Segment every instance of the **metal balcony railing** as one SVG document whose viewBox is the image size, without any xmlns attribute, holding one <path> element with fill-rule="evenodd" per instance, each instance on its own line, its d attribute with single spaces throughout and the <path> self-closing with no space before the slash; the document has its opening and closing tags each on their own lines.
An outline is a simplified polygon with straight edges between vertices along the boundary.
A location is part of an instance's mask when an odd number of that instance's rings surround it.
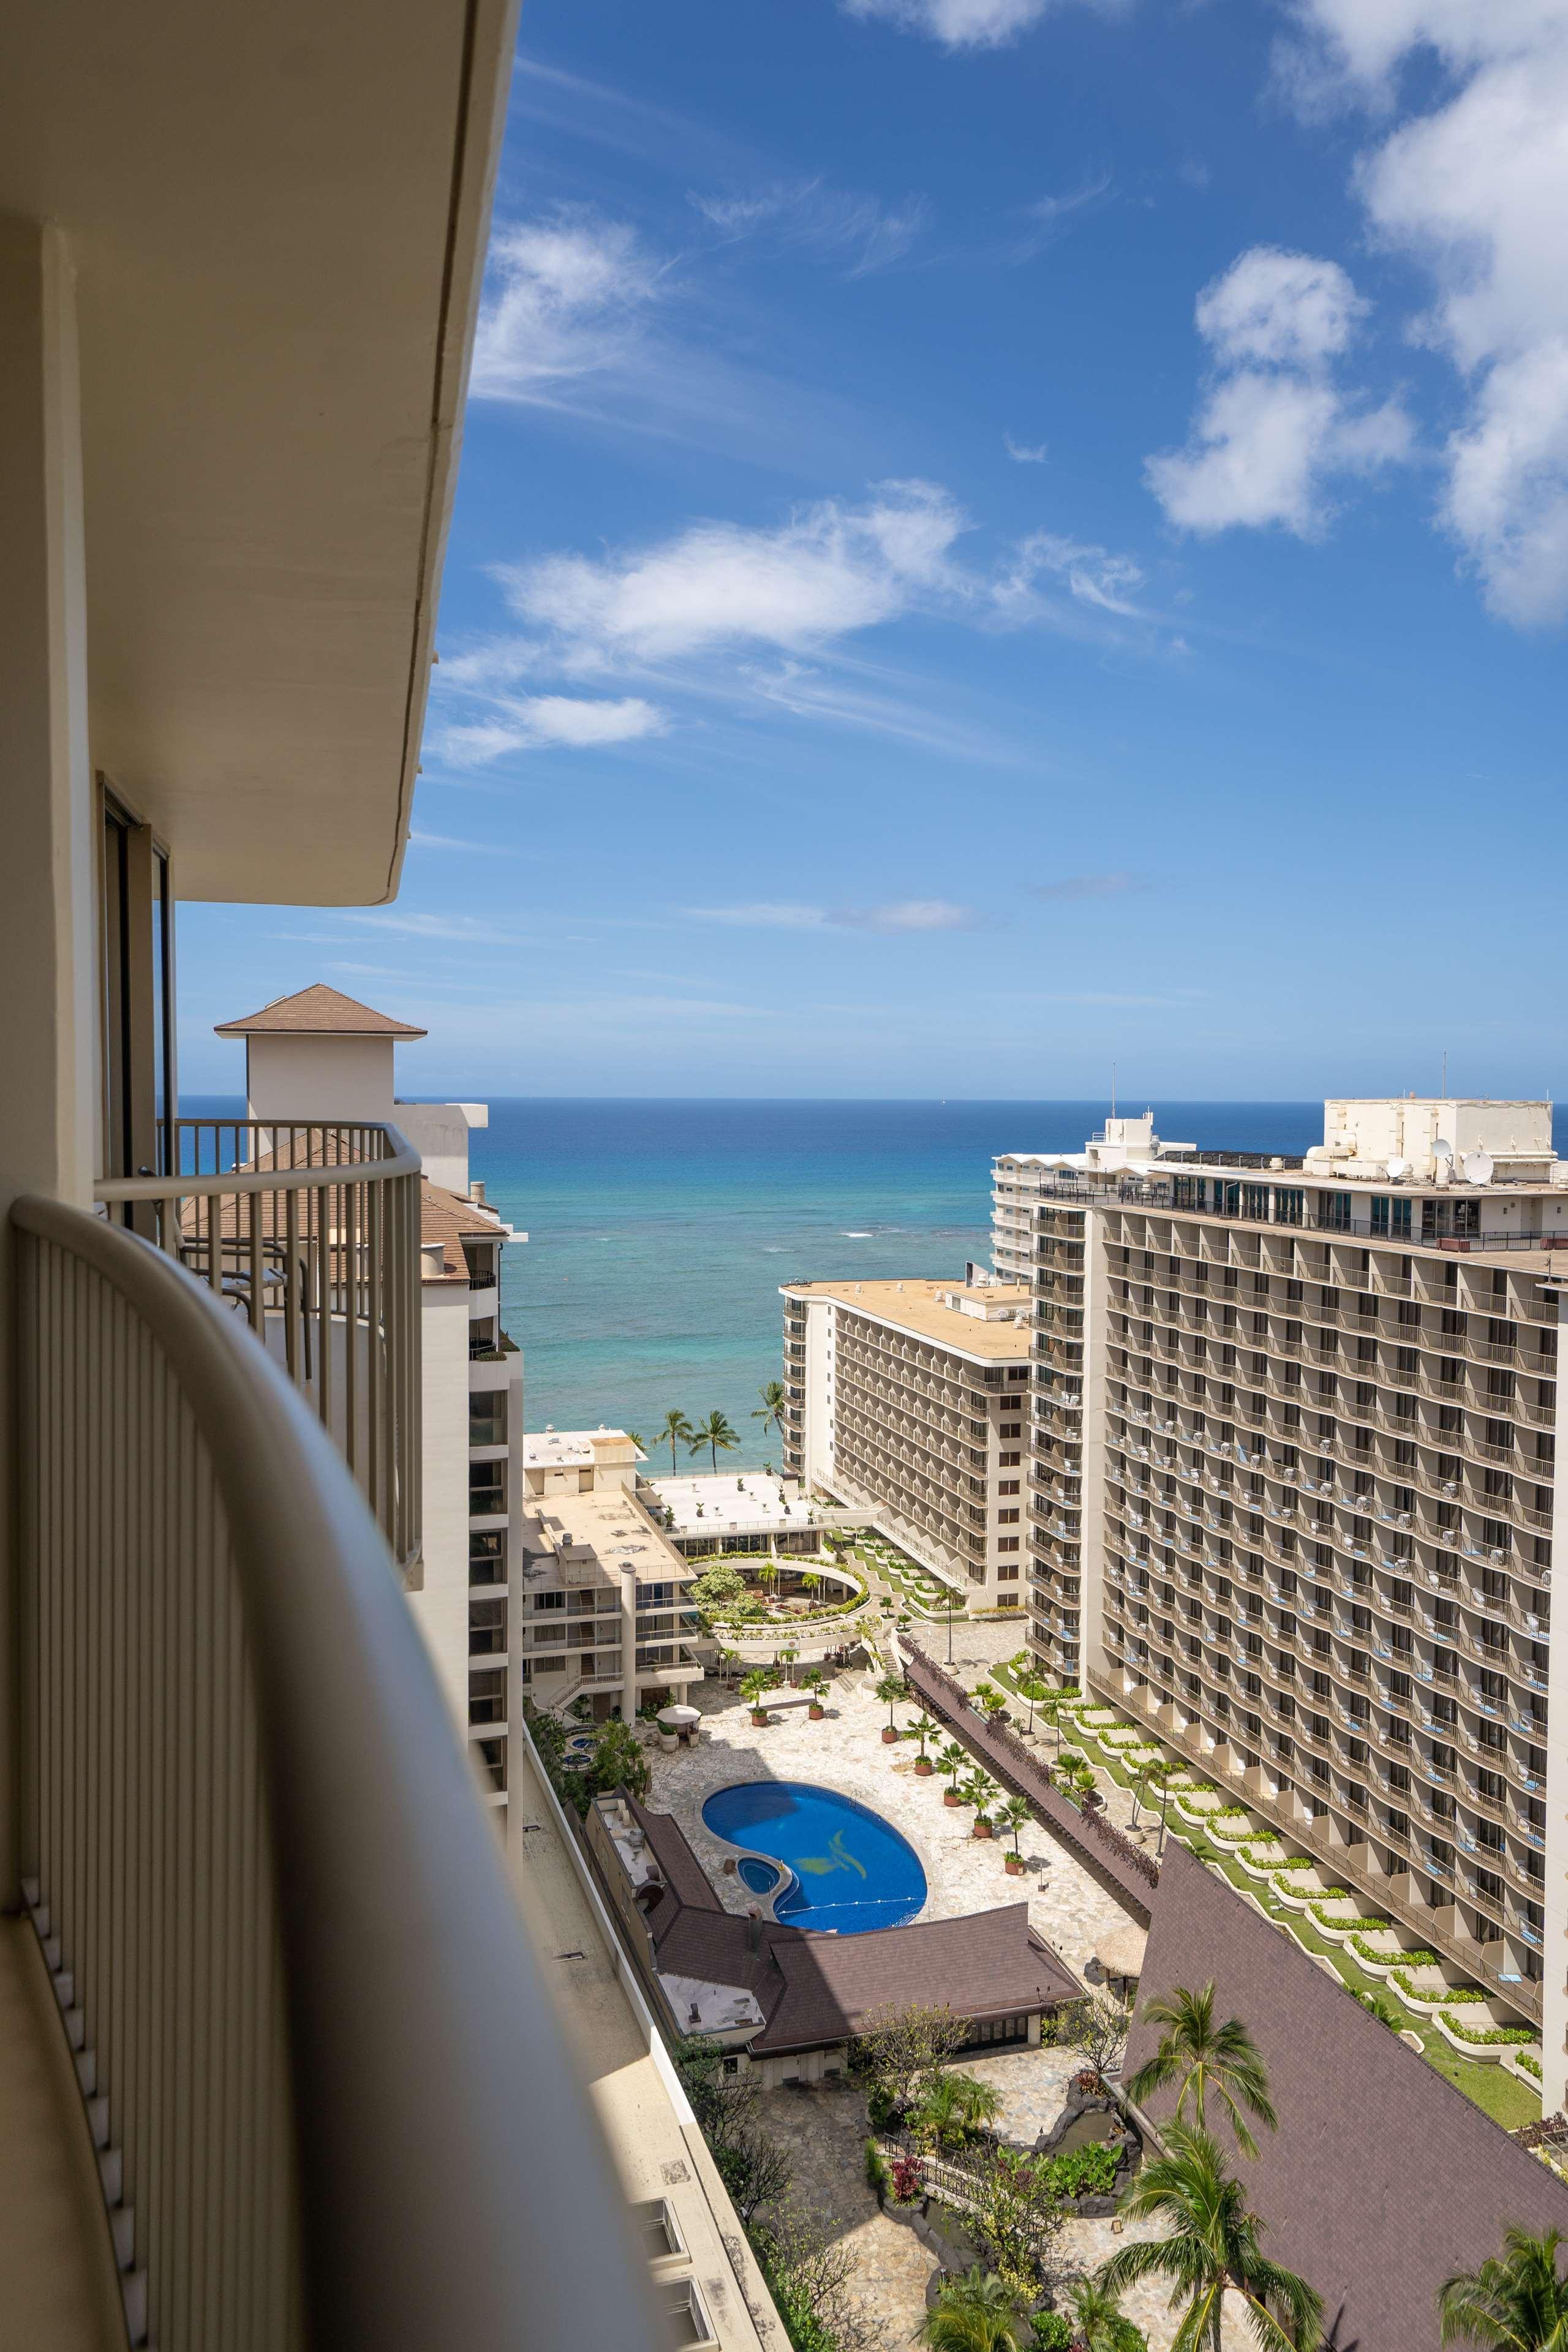
<svg viewBox="0 0 1568 2352">
<path fill-rule="evenodd" d="M 296 1123 L 183 1118 L 176 1122 L 177 1173 L 100 1182 L 94 1195 L 110 1223 L 129 1229 L 179 1260 L 253 1333 L 310 1402 L 343 1454 L 404 1570 L 417 1559 L 421 1536 L 419 1158 L 394 1127 L 369 1123 Z"/>
<path fill-rule="evenodd" d="M 459 2341 L 544 2352 L 577 2340 L 647 2351 L 659 2341 L 616 2180 L 434 1672 L 373 1519 L 318 1418 L 207 1285 L 135 1235 L 53 1202 L 15 1203 L 17 1570 L 6 1715 L 17 1727 L 18 1802 L 0 1812 L 0 1892 L 25 1896 L 43 1946 L 99 2153 L 132 2341 L 178 2352 L 290 2352 L 293 2347 L 367 2346 L 404 2352 Z"/>
</svg>

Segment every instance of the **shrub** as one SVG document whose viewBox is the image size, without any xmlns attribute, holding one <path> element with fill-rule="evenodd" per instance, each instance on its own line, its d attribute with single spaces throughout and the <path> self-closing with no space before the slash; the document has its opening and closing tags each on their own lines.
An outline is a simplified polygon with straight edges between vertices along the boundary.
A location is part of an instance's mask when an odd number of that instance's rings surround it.
<svg viewBox="0 0 1568 2352">
<path fill-rule="evenodd" d="M 886 2194 L 889 2184 L 889 2169 L 885 2157 L 875 2137 L 868 2136 L 864 2143 L 864 2168 L 867 2186 L 877 2195 Z"/>
<path fill-rule="evenodd" d="M 1072 2325 L 1063 2314 L 1053 2312 L 1037 2312 L 1033 2316 L 1030 2352 L 1070 2352 L 1075 2338 Z"/>
<path fill-rule="evenodd" d="M 891 2186 L 895 2201 L 905 2204 L 916 2201 L 924 2194 L 924 2179 L 921 2165 L 911 2157 L 905 2155 L 896 2158 L 891 2168 Z"/>
<path fill-rule="evenodd" d="M 1359 1931 L 1347 1939 L 1351 1948 L 1362 1958 L 1383 1967 L 1395 1961 L 1401 1969 L 1412 1970 L 1437 1965 L 1435 1955 L 1424 1948 L 1395 1953 L 1379 1953 L 1373 1948 L 1369 1938 Z"/>
<path fill-rule="evenodd" d="M 1048 2160 L 1047 2169 L 1051 2187 L 1064 2199 L 1110 2193 L 1115 2185 L 1117 2167 L 1116 2150 L 1108 2143 L 1094 2143 Z"/>
<path fill-rule="evenodd" d="M 894 2125 L 900 2112 L 897 2101 L 891 2090 L 881 2081 L 874 2081 L 868 2089 L 867 2098 L 868 2119 L 874 2130 L 887 2130 Z"/>
<path fill-rule="evenodd" d="M 1542 2063 L 1532 2056 L 1521 2053 L 1518 2061 L 1518 2064 L 1539 2082 L 1542 2078 Z"/>
<path fill-rule="evenodd" d="M 1503 2027 L 1481 2029 L 1468 2023 L 1459 2016 L 1446 2008 L 1439 2014 L 1442 2021 L 1457 2038 L 1473 2045 L 1509 2045 L 1530 2044 L 1535 2038 L 1531 2029 Z"/>
</svg>

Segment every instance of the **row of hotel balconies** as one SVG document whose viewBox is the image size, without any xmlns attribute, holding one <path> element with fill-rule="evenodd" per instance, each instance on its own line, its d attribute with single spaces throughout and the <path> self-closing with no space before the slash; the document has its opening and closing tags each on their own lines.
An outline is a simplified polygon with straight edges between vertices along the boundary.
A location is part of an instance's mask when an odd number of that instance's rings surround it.
<svg viewBox="0 0 1568 2352">
<path fill-rule="evenodd" d="M 1165 1281 L 1173 1262 L 1178 1270 L 1197 1265 L 1262 1274 L 1272 1282 L 1308 1284 L 1356 1296 L 1414 1301 L 1424 1307 L 1491 1317 L 1500 1311 L 1555 1328 L 1555 1317 L 1541 1296 L 1536 1274 L 1485 1263 L 1485 1244 L 1479 1244 L 1479 1258 L 1468 1261 L 1411 1244 L 1338 1244 L 1327 1237 L 1312 1239 L 1293 1235 L 1245 1236 L 1227 1227 L 1177 1223 L 1136 1241 L 1127 1231 L 1131 1219 L 1122 1213 L 1119 1235 L 1106 1221 L 1107 1262 L 1113 1275 L 1146 1284 Z"/>
</svg>

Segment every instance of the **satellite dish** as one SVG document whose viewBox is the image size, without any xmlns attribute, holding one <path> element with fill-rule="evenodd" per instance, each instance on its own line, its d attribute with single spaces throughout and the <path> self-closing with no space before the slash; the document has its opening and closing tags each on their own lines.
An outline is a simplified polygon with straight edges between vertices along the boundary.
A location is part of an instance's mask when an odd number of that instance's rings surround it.
<svg viewBox="0 0 1568 2352">
<path fill-rule="evenodd" d="M 1465 1155 L 1461 1163 L 1465 1179 L 1468 1182 L 1479 1185 L 1489 1183 L 1495 1172 L 1495 1163 L 1491 1157 L 1482 1150 Z"/>
<path fill-rule="evenodd" d="M 1408 1172 L 1410 1163 L 1403 1158 L 1392 1157 L 1386 1162 L 1386 1176 L 1394 1181 L 1402 1178 Z"/>
<path fill-rule="evenodd" d="M 1433 1145 L 1434 1156 L 1441 1158 L 1453 1159 L 1453 1147 L 1451 1142 L 1445 1139 L 1437 1138 Z"/>
</svg>

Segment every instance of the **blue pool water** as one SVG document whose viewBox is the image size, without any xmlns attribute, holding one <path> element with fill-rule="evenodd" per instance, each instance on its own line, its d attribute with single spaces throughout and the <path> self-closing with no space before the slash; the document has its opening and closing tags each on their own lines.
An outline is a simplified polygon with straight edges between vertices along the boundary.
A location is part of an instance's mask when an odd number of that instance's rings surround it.
<svg viewBox="0 0 1568 2352">
<path fill-rule="evenodd" d="M 759 1894 L 770 1894 L 779 1885 L 783 1874 L 780 1868 L 753 1855 L 744 1855 L 738 1864 L 739 1875 L 749 1889 Z"/>
<path fill-rule="evenodd" d="M 741 1784 L 716 1792 L 702 1806 L 703 1823 L 715 1837 L 775 1858 L 787 1866 L 796 1881 L 774 1906 L 776 1917 L 803 1929 L 859 1932 L 900 1925 L 917 1916 L 925 1902 L 927 1888 L 923 1869 L 911 1846 L 891 1824 L 849 1797 L 812 1784 L 772 1780 Z"/>
</svg>

